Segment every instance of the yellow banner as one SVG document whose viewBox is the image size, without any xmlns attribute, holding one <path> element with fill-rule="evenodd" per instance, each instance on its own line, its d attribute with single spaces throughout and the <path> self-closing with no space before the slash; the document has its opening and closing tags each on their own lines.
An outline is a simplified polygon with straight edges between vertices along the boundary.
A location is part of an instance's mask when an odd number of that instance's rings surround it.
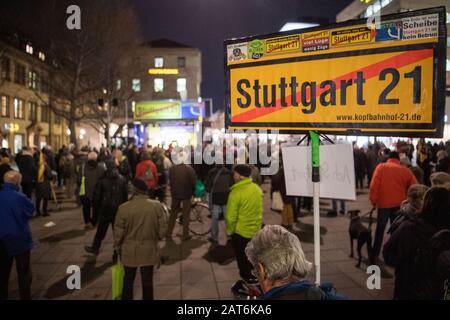
<svg viewBox="0 0 450 320">
<path fill-rule="evenodd" d="M 445 7 L 440 7 L 380 17 L 379 25 L 373 26 L 357 21 L 338 24 L 332 28 L 320 27 L 297 33 L 293 32 L 251 37 L 247 39 L 238 39 L 225 42 L 227 87 L 226 128 L 278 129 L 293 131 L 320 130 L 324 132 L 336 132 L 355 131 L 377 133 L 403 133 L 407 135 L 442 136 L 445 105 L 445 62 L 446 56 Z"/>
<path fill-rule="evenodd" d="M 313 60 L 271 65 L 264 65 L 247 68 L 234 68 L 230 70 L 231 122 L 282 123 L 383 123 L 389 122 L 406 123 L 432 123 L 433 55 L 432 48 L 412 51 L 343 57 L 329 59 L 326 64 L 321 60 Z M 347 68 L 352 64 L 352 69 Z"/>
</svg>

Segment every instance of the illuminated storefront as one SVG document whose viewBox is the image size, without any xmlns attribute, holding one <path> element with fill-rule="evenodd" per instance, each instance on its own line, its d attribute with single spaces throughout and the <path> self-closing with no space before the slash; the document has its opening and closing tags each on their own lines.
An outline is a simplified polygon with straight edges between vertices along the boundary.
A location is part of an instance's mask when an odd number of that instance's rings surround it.
<svg viewBox="0 0 450 320">
<path fill-rule="evenodd" d="M 162 146 L 166 148 L 171 144 L 183 147 L 189 145 L 195 145 L 201 136 L 201 126 L 205 113 L 204 103 L 195 101 L 165 100 L 158 100 L 156 101 L 144 101 L 136 103 L 134 115 L 134 139 L 138 145 L 143 145 Z"/>
</svg>

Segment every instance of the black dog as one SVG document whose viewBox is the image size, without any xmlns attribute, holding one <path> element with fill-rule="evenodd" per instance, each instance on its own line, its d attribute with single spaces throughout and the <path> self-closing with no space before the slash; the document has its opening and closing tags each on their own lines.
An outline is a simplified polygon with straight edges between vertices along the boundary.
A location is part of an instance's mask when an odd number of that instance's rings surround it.
<svg viewBox="0 0 450 320">
<path fill-rule="evenodd" d="M 355 266 L 359 268 L 361 264 L 362 259 L 361 250 L 364 244 L 367 244 L 368 259 L 370 258 L 372 249 L 372 239 L 370 229 L 372 218 L 372 210 L 370 213 L 370 217 L 369 228 L 365 227 L 362 223 L 360 215 L 359 217 L 360 210 L 351 210 L 347 212 L 350 214 L 350 219 L 351 219 L 349 228 L 350 242 L 350 246 L 351 250 L 350 257 L 354 257 L 353 242 L 356 238 L 357 242 L 358 263 Z"/>
</svg>

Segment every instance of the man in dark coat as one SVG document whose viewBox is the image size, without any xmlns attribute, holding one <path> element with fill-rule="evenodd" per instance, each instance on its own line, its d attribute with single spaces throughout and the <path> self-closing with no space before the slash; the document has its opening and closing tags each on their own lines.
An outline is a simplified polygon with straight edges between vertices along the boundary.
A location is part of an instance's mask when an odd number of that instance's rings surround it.
<svg viewBox="0 0 450 320">
<path fill-rule="evenodd" d="M 21 184 L 23 193 L 30 199 L 31 199 L 34 184 L 36 175 L 36 166 L 31 149 L 27 147 L 23 147 L 20 156 L 16 160 L 17 165 L 22 176 L 22 180 Z"/>
<path fill-rule="evenodd" d="M 98 210 L 97 206 L 93 202 L 94 191 L 98 181 L 103 175 L 105 171 L 104 166 L 97 164 L 97 154 L 94 152 L 90 152 L 88 155 L 88 159 L 86 163 L 82 166 L 80 171 L 78 173 L 78 187 L 80 198 L 83 208 L 83 216 L 86 227 L 87 229 L 90 223 L 94 228 L 97 224 L 98 216 Z"/>
<path fill-rule="evenodd" d="M 189 236 L 189 214 L 191 206 L 191 198 L 192 198 L 197 178 L 194 169 L 188 164 L 181 163 L 173 166 L 169 170 L 169 177 L 172 196 L 172 203 L 171 214 L 168 225 L 168 229 L 166 238 L 171 239 L 173 230 L 178 213 L 181 211 L 183 212 L 183 240 L 188 240 L 192 237 Z"/>
<path fill-rule="evenodd" d="M 206 191 L 210 194 L 209 205 L 212 216 L 211 229 L 211 235 L 208 240 L 213 243 L 218 243 L 219 229 L 219 220 L 221 216 L 224 217 L 226 212 L 226 206 L 230 189 L 234 182 L 231 171 L 222 164 L 218 164 L 215 168 L 211 169 L 207 175 L 208 177 L 206 183 Z"/>
<path fill-rule="evenodd" d="M 88 253 L 98 254 L 102 242 L 105 237 L 109 227 L 109 225 L 114 226 L 115 217 L 119 206 L 128 200 L 128 191 L 126 179 L 119 174 L 114 160 L 108 160 L 105 162 L 106 168 L 106 172 L 103 177 L 99 180 L 95 189 L 93 197 L 94 205 L 97 205 L 99 209 L 99 220 L 96 234 L 92 246 L 86 246 L 85 249 Z"/>
</svg>

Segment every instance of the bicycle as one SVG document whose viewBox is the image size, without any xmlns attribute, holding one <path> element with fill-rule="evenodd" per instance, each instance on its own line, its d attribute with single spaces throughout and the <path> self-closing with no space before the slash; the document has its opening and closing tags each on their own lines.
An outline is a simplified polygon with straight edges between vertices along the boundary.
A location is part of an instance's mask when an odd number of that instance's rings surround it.
<svg viewBox="0 0 450 320">
<path fill-rule="evenodd" d="M 191 208 L 189 214 L 189 231 L 193 234 L 197 236 L 203 236 L 209 234 L 211 229 L 211 213 L 208 204 L 202 202 L 200 198 L 193 198 L 191 201 Z M 166 213 L 167 219 L 168 220 L 171 214 L 171 210 L 168 205 L 164 201 L 160 201 Z M 180 210 L 179 216 L 176 220 L 178 224 L 183 225 L 183 220 L 182 213 Z"/>
</svg>

